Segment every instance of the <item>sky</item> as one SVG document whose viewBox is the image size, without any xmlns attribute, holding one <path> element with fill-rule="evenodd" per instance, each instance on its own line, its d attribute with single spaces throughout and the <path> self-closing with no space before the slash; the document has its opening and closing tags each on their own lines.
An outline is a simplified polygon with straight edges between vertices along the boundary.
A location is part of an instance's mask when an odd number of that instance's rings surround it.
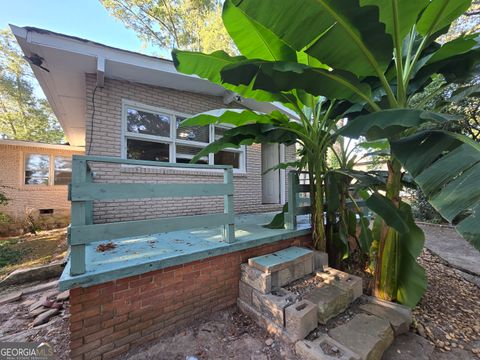
<svg viewBox="0 0 480 360">
<path fill-rule="evenodd" d="M 123 24 L 108 13 L 98 0 L 0 0 L 0 28 L 5 28 L 10 24 L 21 26 L 33 26 L 102 43 L 106 45 L 153 55 L 169 57 L 169 51 L 150 47 L 142 49 L 142 43 L 136 36 L 134 31 L 126 28 Z"/>
</svg>

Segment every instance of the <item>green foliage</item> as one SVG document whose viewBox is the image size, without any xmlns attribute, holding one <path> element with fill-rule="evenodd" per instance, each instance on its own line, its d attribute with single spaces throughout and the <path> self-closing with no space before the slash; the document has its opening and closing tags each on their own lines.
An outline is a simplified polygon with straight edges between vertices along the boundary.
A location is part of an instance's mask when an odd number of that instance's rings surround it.
<svg viewBox="0 0 480 360">
<path fill-rule="evenodd" d="M 413 215 L 416 220 L 433 223 L 442 223 L 447 222 L 433 207 L 427 200 L 421 189 L 417 189 L 411 192 L 412 196 L 412 203 L 411 201 L 412 211 Z"/>
<path fill-rule="evenodd" d="M 412 101 L 439 76 L 448 84 L 468 82 L 476 73 L 480 57 L 480 34 L 464 35 L 443 44 L 436 39 L 447 32 L 450 24 L 470 6 L 471 0 L 396 1 L 380 0 L 261 0 L 227 0 L 224 7 L 224 21 L 245 57 L 239 58 L 174 52 L 173 57 L 178 70 L 189 73 L 196 73 L 244 96 L 254 98 L 258 94 L 281 102 L 297 114 L 287 121 L 270 118 L 270 124 L 252 122 L 228 131 L 222 145 L 214 145 L 208 150 L 217 151 L 222 146 L 244 143 L 296 141 L 304 150 L 308 169 L 316 184 L 312 196 L 315 213 L 313 224 L 323 228 L 323 207 L 325 196 L 335 199 L 330 190 L 325 191 L 323 181 L 327 173 L 326 162 L 327 151 L 340 135 L 387 140 L 390 145 L 378 151 L 387 158 L 388 172 L 373 179 L 383 181 L 384 196 L 376 192 L 381 185 L 366 175 L 360 183 L 369 190 L 367 203 L 379 216 L 374 225 L 371 239 L 363 238 L 364 243 L 372 242 L 372 253 L 375 257 L 375 294 L 383 299 L 400 301 L 413 307 L 425 289 L 426 280 L 423 270 L 415 261 L 423 246 L 423 234 L 414 224 L 410 207 L 401 201 L 401 190 L 407 177 L 402 168 L 406 169 L 441 214 L 454 223 L 467 239 L 477 244 L 480 234 L 473 224 L 479 207 L 478 188 L 472 184 L 479 178 L 477 166 L 480 162 L 478 148 L 466 138 L 450 132 L 439 131 L 456 122 L 458 118 L 433 111 L 425 111 L 425 101 Z M 343 220 L 331 234 L 340 246 L 349 234 L 352 216 L 348 211 L 344 211 L 346 192 L 337 175 L 333 182 L 339 192 L 338 203 L 329 207 L 340 209 Z M 462 98 L 477 91 L 463 89 L 452 95 Z M 338 119 L 349 118 L 346 128 L 339 131 Z M 462 151 L 463 158 L 455 163 L 452 159 Z M 350 169 L 340 169 L 349 176 L 354 177 Z M 292 60 L 294 51 L 298 56 Z"/>
<path fill-rule="evenodd" d="M 133 0 L 100 0 L 102 4 L 112 15 L 126 26 L 134 30 L 139 38 L 146 44 L 151 44 L 166 48 L 179 48 L 197 51 L 204 51 L 208 52 L 220 49 L 234 53 L 235 49 L 222 23 L 221 14 L 221 0 L 186 0 L 168 1 L 145 0 L 141 1 Z"/>
<path fill-rule="evenodd" d="M 0 225 L 9 225 L 7 224 L 11 223 L 12 219 L 8 214 L 1 212 L 0 213 Z"/>
<path fill-rule="evenodd" d="M 21 251 L 12 248 L 12 244 L 14 244 L 14 242 L 7 240 L 3 240 L 5 241 L 0 241 L 0 268 L 4 267 L 8 265 L 14 264 L 21 260 L 22 256 L 22 255 Z"/>
<path fill-rule="evenodd" d="M 24 58 L 11 33 L 7 30 L 0 30 L 0 138 L 45 142 L 50 143 L 60 143 L 64 137 L 63 133 L 46 100 L 37 98 L 34 92 L 34 78 L 30 66 Z"/>
</svg>

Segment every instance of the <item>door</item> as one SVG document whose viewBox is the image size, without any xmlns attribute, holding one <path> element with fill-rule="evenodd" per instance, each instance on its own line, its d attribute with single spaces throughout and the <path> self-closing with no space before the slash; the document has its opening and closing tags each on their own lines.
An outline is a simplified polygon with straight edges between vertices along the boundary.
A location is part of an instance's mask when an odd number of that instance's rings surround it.
<svg viewBox="0 0 480 360">
<path fill-rule="evenodd" d="M 266 173 L 264 172 L 275 166 L 280 162 L 280 157 L 279 144 L 262 144 L 262 191 L 262 203 L 267 204 L 280 204 L 280 170 L 269 171 Z"/>
</svg>

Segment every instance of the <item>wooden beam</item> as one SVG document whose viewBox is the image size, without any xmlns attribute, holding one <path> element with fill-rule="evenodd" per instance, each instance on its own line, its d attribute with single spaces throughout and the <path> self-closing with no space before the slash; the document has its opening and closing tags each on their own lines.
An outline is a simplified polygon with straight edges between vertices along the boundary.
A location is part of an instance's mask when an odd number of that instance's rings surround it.
<svg viewBox="0 0 480 360">
<path fill-rule="evenodd" d="M 99 55 L 98 57 L 97 55 L 97 86 L 101 88 L 105 87 L 104 86 L 105 70 L 105 59 L 103 56 Z"/>
<path fill-rule="evenodd" d="M 214 214 L 176 217 L 110 223 L 100 224 L 71 226 L 70 230 L 71 236 L 70 240 L 72 247 L 75 245 L 86 244 L 97 241 L 106 241 L 120 238 L 136 236 L 144 236 L 147 234 L 151 234 L 196 228 L 210 227 L 219 226 L 230 223 L 232 220 L 229 214 L 219 213 Z"/>
<path fill-rule="evenodd" d="M 70 196 L 72 201 L 99 200 L 134 199 L 149 198 L 191 197 L 234 195 L 233 184 L 214 183 L 208 184 L 193 184 L 185 183 L 169 184 L 171 183 L 161 184 L 117 183 L 84 183 L 80 184 L 72 184 Z"/>
</svg>

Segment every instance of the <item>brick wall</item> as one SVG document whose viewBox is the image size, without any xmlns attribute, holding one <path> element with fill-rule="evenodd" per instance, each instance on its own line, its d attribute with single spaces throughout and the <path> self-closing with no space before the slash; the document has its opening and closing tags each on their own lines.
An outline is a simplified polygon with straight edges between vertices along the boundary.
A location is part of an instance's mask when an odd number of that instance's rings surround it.
<svg viewBox="0 0 480 360">
<path fill-rule="evenodd" d="M 205 317 L 214 312 L 235 305 L 238 294 L 238 284 L 240 276 L 240 264 L 246 262 L 248 258 L 273 252 L 293 245 L 300 246 L 311 246 L 311 236 L 307 235 L 262 246 L 206 259 L 122 279 L 86 288 L 71 289 L 70 297 L 71 359 L 112 359 L 134 347 L 182 328 L 196 319 Z"/>
<path fill-rule="evenodd" d="M 45 186 L 29 185 L 24 185 L 24 158 L 26 154 L 39 154 L 69 156 L 73 154 L 81 154 L 81 152 L 76 151 L 35 147 L 11 145 L 0 144 L 0 162 L 1 166 L 0 177 L 0 183 L 3 187 L 0 190 L 5 193 L 10 200 L 7 206 L 0 206 L 0 212 L 6 213 L 12 217 L 14 221 L 18 223 L 22 221 L 26 213 L 32 211 L 36 214 L 36 210 L 41 209 L 54 209 L 54 215 L 66 219 L 70 212 L 70 204 L 67 198 L 68 189 L 66 185 Z"/>
<path fill-rule="evenodd" d="M 118 80 L 106 79 L 104 88 L 97 88 L 95 95 L 95 113 L 93 117 L 92 99 L 96 81 L 95 75 L 86 74 L 87 105 L 86 120 L 86 147 L 91 155 L 99 155 L 119 157 L 122 151 L 122 100 L 128 100 L 151 106 L 168 109 L 182 113 L 192 114 L 225 107 L 222 98 Z M 96 223 L 105 222 L 144 219 L 169 216 L 190 215 L 217 212 L 223 212 L 223 198 L 177 198 L 175 199 L 145 199 L 137 201 L 96 202 L 94 206 L 94 217 Z M 204 171 L 191 172 L 184 170 L 145 168 L 145 167 L 136 168 L 114 165 L 95 165 L 95 182 L 200 183 L 223 182 L 223 175 Z M 280 209 L 280 205 L 262 205 L 261 172 L 261 145 L 248 146 L 246 156 L 247 170 L 245 174 L 234 174 L 235 194 L 235 209 L 236 213 L 275 211 Z M 289 146 L 286 150 L 286 161 L 292 161 L 295 157 L 295 149 Z"/>
</svg>

